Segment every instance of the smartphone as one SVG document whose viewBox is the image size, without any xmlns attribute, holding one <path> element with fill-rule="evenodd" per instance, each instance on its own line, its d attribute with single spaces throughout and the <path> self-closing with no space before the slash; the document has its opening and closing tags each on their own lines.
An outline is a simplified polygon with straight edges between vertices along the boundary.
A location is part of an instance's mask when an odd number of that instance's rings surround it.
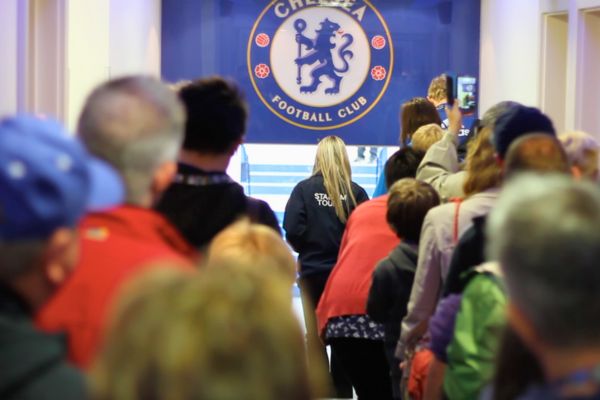
<svg viewBox="0 0 600 400">
<path fill-rule="evenodd" d="M 447 103 L 450 108 L 454 105 L 454 101 L 456 97 L 456 95 L 454 83 L 454 78 L 450 74 L 446 74 L 446 83 Z"/>
<path fill-rule="evenodd" d="M 459 107 L 464 114 L 473 114 L 477 109 L 477 78 L 472 76 L 462 75 L 456 78 L 456 83 L 454 91 L 457 100 L 459 104 Z"/>
</svg>

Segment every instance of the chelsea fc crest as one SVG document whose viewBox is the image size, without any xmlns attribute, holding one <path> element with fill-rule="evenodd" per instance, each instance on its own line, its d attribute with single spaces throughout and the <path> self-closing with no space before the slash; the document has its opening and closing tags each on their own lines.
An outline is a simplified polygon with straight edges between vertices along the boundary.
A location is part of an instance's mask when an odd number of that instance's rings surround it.
<svg viewBox="0 0 600 400">
<path fill-rule="evenodd" d="M 378 10 L 368 0 L 274 0 L 260 14 L 250 34 L 247 49 L 248 70 L 254 89 L 264 104 L 276 115 L 289 123 L 299 127 L 317 130 L 335 129 L 355 122 L 370 112 L 386 91 L 393 70 L 393 48 L 388 27 Z"/>
</svg>

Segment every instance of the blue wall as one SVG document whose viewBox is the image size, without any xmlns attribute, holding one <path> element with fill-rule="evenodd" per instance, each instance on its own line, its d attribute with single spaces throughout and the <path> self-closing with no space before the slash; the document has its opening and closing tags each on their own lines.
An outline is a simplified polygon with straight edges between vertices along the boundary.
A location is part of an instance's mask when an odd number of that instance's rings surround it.
<svg viewBox="0 0 600 400">
<path fill-rule="evenodd" d="M 382 14 L 389 28 L 394 48 L 394 70 L 386 92 L 379 103 L 365 116 L 353 124 L 332 130 L 318 131 L 291 126 L 266 108 L 253 89 L 246 65 L 246 48 L 252 27 L 267 3 L 265 0 L 162 0 L 162 70 L 164 80 L 175 81 L 217 74 L 232 77 L 241 84 L 252 110 L 246 142 L 263 143 L 316 143 L 318 139 L 330 134 L 339 135 L 349 144 L 397 145 L 399 129 L 399 107 L 405 101 L 416 96 L 425 96 L 430 79 L 443 72 L 449 71 L 479 76 L 480 0 L 375 0 L 371 2 Z"/>
</svg>

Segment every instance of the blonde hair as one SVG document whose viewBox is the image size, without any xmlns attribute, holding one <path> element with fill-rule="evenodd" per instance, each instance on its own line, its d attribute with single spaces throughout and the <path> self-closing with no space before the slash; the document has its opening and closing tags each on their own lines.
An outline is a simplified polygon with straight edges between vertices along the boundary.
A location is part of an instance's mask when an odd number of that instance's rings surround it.
<svg viewBox="0 0 600 400">
<path fill-rule="evenodd" d="M 315 162 L 313 170 L 313 175 L 322 174 L 324 182 L 325 189 L 329 198 L 333 205 L 337 216 L 341 222 L 346 223 L 350 208 L 356 206 L 356 200 L 352 191 L 351 178 L 351 169 L 344 141 L 339 137 L 331 135 L 324 138 L 318 144 Z M 347 198 L 344 204 L 343 197 Z"/>
<path fill-rule="evenodd" d="M 194 277 L 176 276 L 147 279 L 121 299 L 117 313 L 110 327 L 105 346 L 92 371 L 92 398 L 96 400 L 135 400 L 158 399 L 181 400 L 228 400 L 232 399 L 269 400 L 287 399 L 306 400 L 325 395 L 324 368 L 308 370 L 302 332 L 292 308 L 289 293 L 289 285 L 277 275 L 267 274 L 243 264 L 228 263 L 206 269 Z"/>
<path fill-rule="evenodd" d="M 446 75 L 442 74 L 432 79 L 429 86 L 428 91 L 428 97 L 433 100 L 438 101 L 447 101 L 447 92 Z"/>
<path fill-rule="evenodd" d="M 254 224 L 244 219 L 229 226 L 214 237 L 208 249 L 207 260 L 214 263 L 231 262 L 241 263 L 257 267 L 274 268 L 285 279 L 291 284 L 296 280 L 296 263 L 290 250 L 282 239 L 272 228 L 258 224 Z"/>
<path fill-rule="evenodd" d="M 426 152 L 430 146 L 437 142 L 442 138 L 444 131 L 438 124 L 432 123 L 433 124 L 428 124 L 421 127 L 416 130 L 412 137 L 412 148 L 417 151 Z"/>
<path fill-rule="evenodd" d="M 495 158 L 495 150 L 491 141 L 492 129 L 488 127 L 484 127 L 479 133 L 473 141 L 469 143 L 466 160 L 466 167 L 465 169 L 467 173 L 463 188 L 466 197 L 486 190 L 495 187 L 499 186 L 502 176 L 502 171 Z"/>
</svg>

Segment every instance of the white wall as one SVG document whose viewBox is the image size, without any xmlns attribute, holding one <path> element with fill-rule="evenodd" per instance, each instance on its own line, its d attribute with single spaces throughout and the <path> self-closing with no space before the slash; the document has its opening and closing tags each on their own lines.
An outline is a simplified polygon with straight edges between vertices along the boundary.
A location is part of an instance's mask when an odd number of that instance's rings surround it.
<svg viewBox="0 0 600 400">
<path fill-rule="evenodd" d="M 0 115 L 24 111 L 42 113 L 63 119 L 70 128 L 74 128 L 85 98 L 96 85 L 113 76 L 140 73 L 160 76 L 160 0 L 0 0 L 0 94 Z"/>
<path fill-rule="evenodd" d="M 67 48 L 66 52 L 67 56 L 66 113 L 66 121 L 70 129 L 74 128 L 81 108 L 86 97 L 90 90 L 99 83 L 107 79 L 109 75 L 109 3 L 103 0 L 69 0 L 67 10 Z"/>
<path fill-rule="evenodd" d="M 560 131 L 564 131 L 566 126 L 565 122 L 566 106 L 566 94 L 567 86 L 566 82 L 567 72 L 568 50 L 568 13 L 555 13 L 544 16 L 542 23 L 543 27 L 542 32 L 542 46 L 540 100 L 540 106 L 547 114 L 552 116 L 556 129 Z"/>
<path fill-rule="evenodd" d="M 596 57 L 585 57 L 591 52 L 587 47 L 592 43 L 594 48 L 600 48 L 594 43 L 600 43 L 600 38 L 592 39 L 600 34 L 600 19 L 586 13 L 591 9 L 600 9 L 600 0 L 482 0 L 481 30 L 480 89 L 480 108 L 483 112 L 492 105 L 503 100 L 514 100 L 527 105 L 541 107 L 559 122 L 560 127 L 568 130 L 586 128 L 593 134 L 600 138 L 600 118 L 590 121 L 590 115 L 598 116 L 600 113 L 586 109 L 587 105 L 600 104 L 600 91 L 588 91 L 590 82 L 598 82 L 597 74 L 598 68 Z M 542 102 L 544 71 L 542 52 L 543 45 L 549 38 L 542 35 L 542 24 L 545 14 L 564 13 L 568 16 L 568 29 L 564 91 L 564 110 L 558 112 L 550 106 Z M 565 46 L 559 42 L 556 46 Z M 595 96 L 591 101 L 589 96 Z"/>
<path fill-rule="evenodd" d="M 0 116 L 13 113 L 17 111 L 17 44 L 17 10 L 17 4 L 19 0 L 2 0 L 0 3 L 0 60 L 3 60 L 0 64 Z"/>
<path fill-rule="evenodd" d="M 138 73 L 146 73 L 156 76 L 160 76 L 160 34 L 161 12 L 160 0 L 111 0 L 110 5 L 110 76 L 115 76 Z"/>
<path fill-rule="evenodd" d="M 68 42 L 67 57 L 68 72 L 67 119 L 69 127 L 74 128 L 77 119 L 85 98 L 94 87 L 109 78 L 126 74 L 144 73 L 158 76 L 160 72 L 160 0 L 85 0 L 69 0 L 68 15 Z"/>
<path fill-rule="evenodd" d="M 24 41 L 27 54 L 24 71 L 18 71 L 25 75 L 25 93 L 23 106 L 29 111 L 41 114 L 61 120 L 65 120 L 65 85 L 66 33 L 65 26 L 66 4 L 65 0 L 36 0 L 29 2 L 27 13 L 28 17 L 25 23 L 27 27 L 27 40 Z"/>
<path fill-rule="evenodd" d="M 528 105 L 538 105 L 539 101 L 540 41 L 541 20 L 539 0 L 482 0 L 481 13 L 480 94 L 480 110 L 484 111 L 496 103 L 503 100 L 513 100 Z"/>
<path fill-rule="evenodd" d="M 593 133 L 600 138 L 600 23 L 600 10 L 595 12 L 588 12 L 584 14 L 580 24 L 580 34 L 583 39 L 580 42 L 580 57 L 578 57 L 579 66 L 577 80 L 575 123 L 581 129 L 588 132 Z"/>
</svg>

